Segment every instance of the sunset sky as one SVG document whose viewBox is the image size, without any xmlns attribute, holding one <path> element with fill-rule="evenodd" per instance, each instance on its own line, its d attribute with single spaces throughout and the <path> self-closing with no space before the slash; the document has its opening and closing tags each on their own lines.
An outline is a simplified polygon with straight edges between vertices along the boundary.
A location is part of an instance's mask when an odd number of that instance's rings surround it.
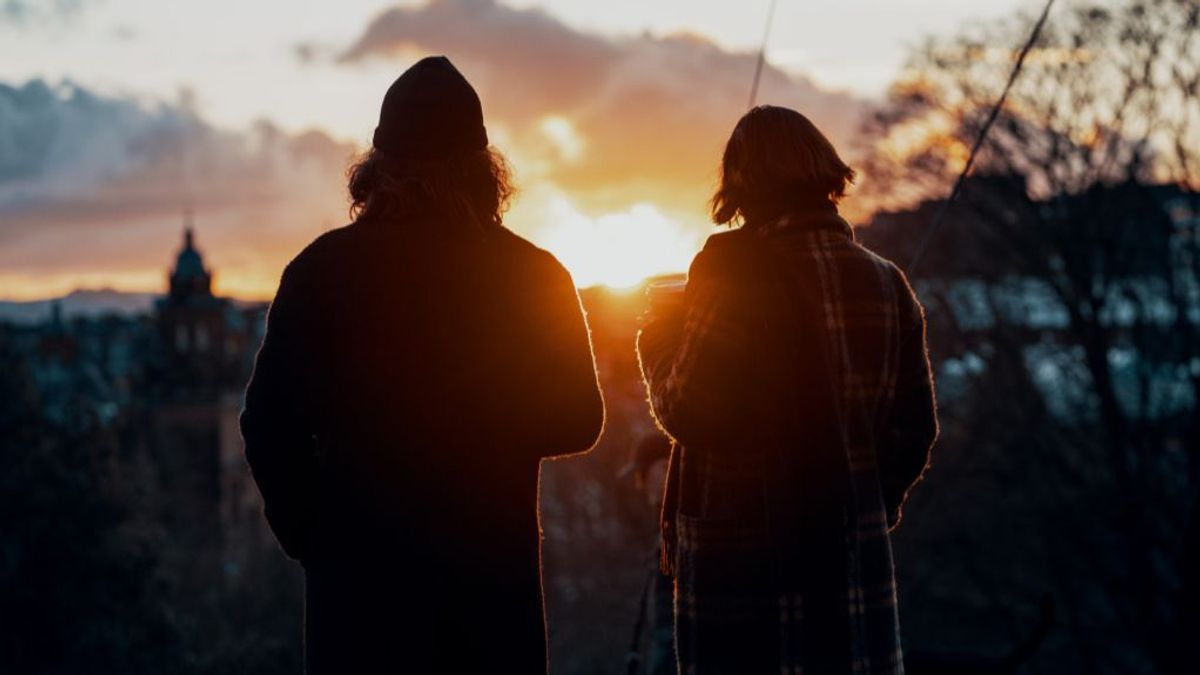
<svg viewBox="0 0 1200 675">
<path fill-rule="evenodd" d="M 284 263 L 318 233 L 345 223 L 344 167 L 371 136 L 383 92 L 396 76 L 423 54 L 447 54 L 478 88 L 493 143 L 512 160 L 521 192 L 506 221 L 510 227 L 560 256 L 581 284 L 631 285 L 646 274 L 682 270 L 711 230 L 703 205 L 713 186 L 720 149 L 746 102 L 768 2 L 613 0 L 435 0 L 395 4 L 373 0 L 298 3 L 279 0 L 0 0 L 0 299 L 32 299 L 62 294 L 78 287 L 152 291 L 164 286 L 164 269 L 179 244 L 183 206 L 194 206 L 198 238 L 222 293 L 251 298 L 270 297 Z M 850 155 L 859 112 L 881 95 L 902 66 L 907 48 L 926 36 L 1029 7 L 1023 0 L 845 0 L 836 4 L 779 0 L 759 101 L 796 107 L 811 117 Z"/>
</svg>

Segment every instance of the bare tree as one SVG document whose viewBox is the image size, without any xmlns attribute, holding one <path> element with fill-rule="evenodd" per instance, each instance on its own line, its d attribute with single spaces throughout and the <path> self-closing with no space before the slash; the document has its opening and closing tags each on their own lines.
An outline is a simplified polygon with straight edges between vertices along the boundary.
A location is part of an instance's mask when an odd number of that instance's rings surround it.
<svg viewBox="0 0 1200 675">
<path fill-rule="evenodd" d="M 1057 455 L 1057 481 L 1086 481 L 1104 489 L 1089 494 L 1096 503 L 1074 515 L 1109 519 L 1096 529 L 1057 528 L 1055 549 L 1087 563 L 1092 587 L 1080 589 L 1073 604 L 1078 620 L 1103 614 L 1119 638 L 1100 632 L 1075 635 L 1080 660 L 1125 673 L 1143 657 L 1165 673 L 1195 662 L 1200 524 L 1200 430 L 1196 414 L 1200 388 L 1200 152 L 1200 5 L 1188 0 L 1137 0 L 1130 2 L 1075 2 L 1059 8 L 1043 32 L 979 156 L 976 174 L 988 177 L 969 181 L 916 277 L 943 333 L 941 359 L 971 357 L 987 362 L 977 378 L 992 414 L 1009 407 L 1030 438 L 1025 450 Z M 927 219 L 909 217 L 906 231 L 886 212 L 943 194 L 955 177 L 1005 81 L 1031 19 L 1021 16 L 923 44 L 868 126 L 869 151 L 861 197 L 885 213 L 865 235 L 902 261 L 911 255 Z M 949 319 L 973 312 L 986 317 L 970 327 Z M 978 286 L 973 299 L 956 298 L 966 283 Z M 1029 383 L 1040 380 L 1041 401 L 1029 395 Z M 1024 369 L 1028 377 L 1000 376 L 1014 368 Z M 1062 575 L 1078 575 L 1078 565 L 1069 565 Z"/>
</svg>

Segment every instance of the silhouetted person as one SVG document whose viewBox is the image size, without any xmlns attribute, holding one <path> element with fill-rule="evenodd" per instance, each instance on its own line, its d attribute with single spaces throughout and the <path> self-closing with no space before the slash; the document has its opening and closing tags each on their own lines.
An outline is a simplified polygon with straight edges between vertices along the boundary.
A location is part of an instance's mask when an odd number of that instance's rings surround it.
<svg viewBox="0 0 1200 675">
<path fill-rule="evenodd" d="M 905 495 L 924 470 L 937 428 L 922 309 L 899 268 L 858 245 L 851 229 L 835 208 L 853 174 L 825 137 L 801 113 L 762 105 L 740 119 L 724 152 L 721 184 L 712 202 L 715 223 L 742 222 L 741 228 L 712 236 L 692 264 L 686 289 L 677 311 L 653 310 L 638 342 L 654 415 L 681 447 L 671 463 L 664 512 L 664 563 L 676 579 L 676 645 L 681 673 L 777 673 L 901 673 L 902 666 L 889 529 L 898 522 Z"/>
<path fill-rule="evenodd" d="M 503 157 L 489 148 L 477 94 L 445 57 L 422 59 L 388 89 L 371 150 L 349 175 L 354 223 L 319 236 L 286 267 L 271 309 L 241 420 L 247 458 L 265 501 L 265 514 L 283 549 L 306 568 L 306 658 L 308 673 L 390 673 L 545 672 L 546 650 L 540 581 L 537 490 L 540 459 L 589 449 L 602 429 L 603 411 L 588 334 L 573 281 L 556 259 L 502 227 L 501 213 L 511 192 Z"/>
</svg>

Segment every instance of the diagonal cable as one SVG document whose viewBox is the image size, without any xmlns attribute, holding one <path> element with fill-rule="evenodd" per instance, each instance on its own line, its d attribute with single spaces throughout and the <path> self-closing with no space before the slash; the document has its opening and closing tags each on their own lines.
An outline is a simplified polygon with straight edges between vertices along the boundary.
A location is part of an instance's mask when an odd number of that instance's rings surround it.
<svg viewBox="0 0 1200 675">
<path fill-rule="evenodd" d="M 906 271 L 909 276 L 913 275 L 924 257 L 933 238 L 940 227 L 951 203 L 959 196 L 964 182 L 973 166 L 976 156 L 986 138 L 1023 66 L 1026 57 L 1035 44 L 1048 17 L 1054 0 L 1048 0 L 1026 43 L 1020 52 L 1001 95 L 993 107 L 973 145 L 963 168 L 956 180 L 949 196 L 943 201 L 919 243 Z"/>
<path fill-rule="evenodd" d="M 754 107 L 756 102 L 762 72 L 765 62 L 765 53 L 770 34 L 774 14 L 776 5 L 776 0 L 770 0 L 766 20 L 763 36 L 758 56 L 750 93 L 748 109 Z"/>
</svg>

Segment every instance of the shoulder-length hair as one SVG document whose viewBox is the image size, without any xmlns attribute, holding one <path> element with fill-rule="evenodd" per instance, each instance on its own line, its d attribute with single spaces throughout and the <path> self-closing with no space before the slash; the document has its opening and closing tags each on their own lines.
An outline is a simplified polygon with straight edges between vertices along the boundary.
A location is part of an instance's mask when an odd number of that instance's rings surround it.
<svg viewBox="0 0 1200 675">
<path fill-rule="evenodd" d="M 842 160 L 830 142 L 810 120 L 797 111 L 782 107 L 763 105 L 752 109 L 739 120 L 725 148 L 721 164 L 719 186 L 710 203 L 712 219 L 716 224 L 751 223 L 780 215 L 792 209 L 815 208 L 837 204 L 844 196 L 848 185 L 853 182 L 855 171 Z"/>
<path fill-rule="evenodd" d="M 374 148 L 369 149 L 348 170 L 349 213 L 355 221 L 380 218 L 394 220 L 431 215 L 440 217 L 448 226 L 465 229 L 488 229 L 501 227 L 502 216 L 515 192 L 507 162 L 499 152 L 489 147 L 455 159 L 423 160 L 395 157 L 384 151 Z"/>
</svg>

